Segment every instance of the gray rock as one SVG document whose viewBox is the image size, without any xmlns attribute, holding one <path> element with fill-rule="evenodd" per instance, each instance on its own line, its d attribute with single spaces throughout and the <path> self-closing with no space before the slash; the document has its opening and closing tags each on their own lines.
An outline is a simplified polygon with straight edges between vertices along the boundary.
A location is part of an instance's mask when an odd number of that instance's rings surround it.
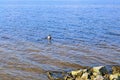
<svg viewBox="0 0 120 80">
<path fill-rule="evenodd" d="M 101 75 L 103 76 L 108 73 L 107 69 L 103 66 L 97 66 L 99 67 L 94 67 L 92 68 L 92 72 L 94 76 Z"/>
</svg>

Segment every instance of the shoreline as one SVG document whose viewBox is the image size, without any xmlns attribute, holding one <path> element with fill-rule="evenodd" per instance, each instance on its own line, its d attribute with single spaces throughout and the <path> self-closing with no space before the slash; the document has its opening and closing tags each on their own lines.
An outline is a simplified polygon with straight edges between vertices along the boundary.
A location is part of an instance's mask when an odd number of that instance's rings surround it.
<svg viewBox="0 0 120 80">
<path fill-rule="evenodd" d="M 68 72 L 62 71 L 51 71 L 47 72 L 47 77 L 48 75 L 49 80 L 120 80 L 120 65 L 116 65 L 112 66 L 108 66 L 110 67 L 104 66 L 91 67 L 87 68 L 87 66 L 85 69 L 73 70 Z"/>
</svg>

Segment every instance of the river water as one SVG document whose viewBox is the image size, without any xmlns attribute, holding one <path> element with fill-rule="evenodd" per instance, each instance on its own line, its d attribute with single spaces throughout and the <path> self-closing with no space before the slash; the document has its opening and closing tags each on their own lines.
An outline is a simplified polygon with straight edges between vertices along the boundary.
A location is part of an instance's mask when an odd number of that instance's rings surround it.
<svg viewBox="0 0 120 80">
<path fill-rule="evenodd" d="M 3 80 L 47 80 L 47 77 L 45 73 L 47 71 L 55 71 L 64 70 L 77 69 L 82 67 L 83 66 L 88 66 L 111 65 L 120 65 L 120 7 L 118 4 L 117 6 L 113 5 L 83 5 L 85 6 L 79 5 L 51 5 L 53 6 L 47 5 L 40 5 L 42 6 L 34 5 L 28 5 L 20 6 L 14 5 L 11 5 L 7 6 L 0 6 L 0 79 Z M 45 37 L 50 34 L 52 36 L 52 40 L 48 42 L 45 38 Z"/>
</svg>

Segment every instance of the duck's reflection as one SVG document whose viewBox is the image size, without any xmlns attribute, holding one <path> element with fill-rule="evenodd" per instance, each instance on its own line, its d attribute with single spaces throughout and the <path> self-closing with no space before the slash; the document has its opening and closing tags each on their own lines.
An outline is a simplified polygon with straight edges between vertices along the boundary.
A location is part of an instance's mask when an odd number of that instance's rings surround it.
<svg viewBox="0 0 120 80">
<path fill-rule="evenodd" d="M 52 41 L 50 40 L 48 40 L 48 45 L 51 45 L 52 43 Z"/>
</svg>

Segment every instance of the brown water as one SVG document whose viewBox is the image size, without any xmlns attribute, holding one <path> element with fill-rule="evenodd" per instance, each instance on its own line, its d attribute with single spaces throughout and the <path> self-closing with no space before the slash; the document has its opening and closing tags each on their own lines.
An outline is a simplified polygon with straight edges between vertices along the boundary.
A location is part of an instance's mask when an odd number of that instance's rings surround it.
<svg viewBox="0 0 120 80">
<path fill-rule="evenodd" d="M 60 6 L 34 6 L 30 5 L 26 6 L 8 6 L 2 5 L 4 6 L 0 6 L 0 80 L 48 80 L 47 76 L 46 75 L 46 71 L 68 71 L 72 69 L 76 69 L 83 68 L 83 66 L 89 66 L 110 65 L 120 65 L 120 6 L 111 5 L 107 6 L 102 5 L 82 6 L 76 5 L 72 6 L 68 5 Z M 45 37 L 50 34 L 53 36 L 51 43 L 44 39 L 46 38 Z"/>
<path fill-rule="evenodd" d="M 98 49 L 91 47 L 93 46 L 76 45 L 65 45 L 57 43 L 53 44 L 42 44 L 30 42 L 21 42 L 23 41 L 17 42 L 1 41 L 0 44 L 0 78 L 3 80 L 47 80 L 46 71 L 61 71 L 66 70 L 84 68 L 81 66 L 85 66 L 108 65 L 114 65 L 119 64 L 119 60 L 120 54 L 119 56 L 120 50 L 120 48 L 113 47 L 107 46 L 104 45 L 105 49 Z M 114 52 L 115 54 L 115 55 L 113 54 Z M 108 47 L 110 48 L 107 48 Z"/>
</svg>

